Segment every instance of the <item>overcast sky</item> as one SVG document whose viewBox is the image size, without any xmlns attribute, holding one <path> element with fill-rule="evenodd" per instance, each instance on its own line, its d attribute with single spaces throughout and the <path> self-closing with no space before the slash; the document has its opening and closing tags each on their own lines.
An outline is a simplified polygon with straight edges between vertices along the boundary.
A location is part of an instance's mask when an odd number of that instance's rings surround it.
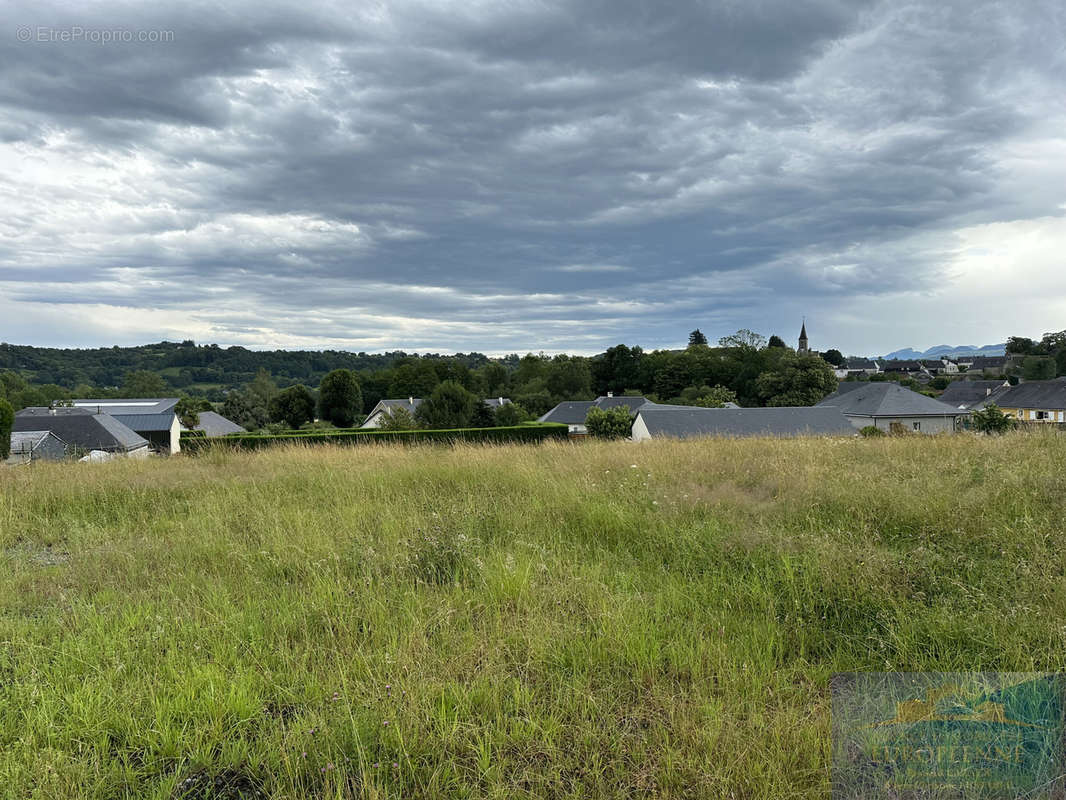
<svg viewBox="0 0 1066 800">
<path fill-rule="evenodd" d="M 507 352 L 596 352 L 619 342 L 673 348 L 698 326 L 713 339 L 744 327 L 794 340 L 805 314 L 812 347 L 873 355 L 906 346 L 989 343 L 1066 328 L 1066 6 L 1059 0 L 876 2 L 582 0 L 319 3 L 243 3 L 4 3 L 0 64 L 0 339 L 20 344 L 91 346 L 183 339 L 258 347 Z"/>
</svg>

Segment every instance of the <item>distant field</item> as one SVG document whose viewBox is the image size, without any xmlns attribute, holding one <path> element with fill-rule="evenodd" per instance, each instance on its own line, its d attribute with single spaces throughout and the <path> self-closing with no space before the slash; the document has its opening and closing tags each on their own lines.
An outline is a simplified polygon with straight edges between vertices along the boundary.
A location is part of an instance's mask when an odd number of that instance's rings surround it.
<svg viewBox="0 0 1066 800">
<path fill-rule="evenodd" d="M 49 465 L 0 470 L 0 798 L 682 797 L 787 798 L 828 796 L 829 676 L 847 670 L 1066 670 L 1066 437 L 1018 433 L 998 440 L 969 437 L 786 441 L 761 440 L 513 446 L 298 448 L 98 465 Z"/>
</svg>

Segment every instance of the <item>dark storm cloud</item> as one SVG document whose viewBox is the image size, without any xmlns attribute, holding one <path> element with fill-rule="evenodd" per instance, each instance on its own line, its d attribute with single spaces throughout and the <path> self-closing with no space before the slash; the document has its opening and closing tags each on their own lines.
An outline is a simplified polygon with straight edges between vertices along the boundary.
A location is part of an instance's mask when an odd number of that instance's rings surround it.
<svg viewBox="0 0 1066 800">
<path fill-rule="evenodd" d="M 143 329 L 142 339 L 180 329 L 185 314 L 190 336 L 251 344 L 338 342 L 353 346 L 458 349 L 595 349 L 621 339 L 673 345 L 688 327 L 789 329 L 800 311 L 831 313 L 861 298 L 934 292 L 959 279 L 957 230 L 1061 214 L 1062 194 L 1028 178 L 1026 146 L 1057 137 L 1034 133 L 1063 89 L 1062 12 L 1055 3 L 651 2 L 502 3 L 258 4 L 141 9 L 107 2 L 86 10 L 27 4 L 11 23 L 49 32 L 71 28 L 170 31 L 170 41 L 153 43 L 18 41 L 13 31 L 0 48 L 0 147 L 6 167 L 0 195 L 9 214 L 0 224 L 0 296 L 31 309 L 60 308 L 72 319 L 101 307 L 157 308 L 168 322 Z"/>
</svg>

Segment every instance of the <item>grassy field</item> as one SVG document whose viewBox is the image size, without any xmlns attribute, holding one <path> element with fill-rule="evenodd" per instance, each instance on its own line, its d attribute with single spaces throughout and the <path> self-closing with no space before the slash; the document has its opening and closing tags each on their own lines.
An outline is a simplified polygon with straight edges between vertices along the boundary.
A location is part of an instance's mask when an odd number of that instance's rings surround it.
<svg viewBox="0 0 1066 800">
<path fill-rule="evenodd" d="M 701 797 L 752 798 L 828 797 L 829 677 L 848 670 L 1060 670 L 1066 668 L 1066 439 L 1057 435 L 1019 434 L 997 439 L 965 436 L 838 440 L 546 444 L 542 446 L 301 448 L 99 465 L 48 465 L 0 470 L 0 798 Z"/>
</svg>

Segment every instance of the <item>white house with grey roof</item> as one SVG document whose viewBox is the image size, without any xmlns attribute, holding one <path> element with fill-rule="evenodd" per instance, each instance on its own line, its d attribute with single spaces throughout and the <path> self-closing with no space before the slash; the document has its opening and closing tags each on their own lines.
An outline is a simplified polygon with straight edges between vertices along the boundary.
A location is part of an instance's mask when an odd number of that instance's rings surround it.
<svg viewBox="0 0 1066 800">
<path fill-rule="evenodd" d="M 175 410 L 179 398 L 144 399 L 78 399 L 73 401 L 74 408 L 85 408 L 95 413 L 107 414 L 138 434 L 149 442 L 155 451 L 171 454 L 180 452 L 180 441 L 181 425 Z"/>
<path fill-rule="evenodd" d="M 655 438 L 673 438 L 718 437 L 733 438 L 762 436 L 783 437 L 812 436 L 855 436 L 855 428 L 838 408 L 828 407 L 708 408 L 649 404 L 638 409 L 632 428 L 632 440 L 639 441 Z"/>
<path fill-rule="evenodd" d="M 902 426 L 904 430 L 929 434 L 954 431 L 958 429 L 961 421 L 969 412 L 905 388 L 892 381 L 877 382 L 857 382 L 841 384 L 839 389 L 818 403 L 816 407 L 836 407 L 857 428 L 872 426 L 887 432 L 896 424 Z"/>
<path fill-rule="evenodd" d="M 382 399 L 374 406 L 360 428 L 379 428 L 384 424 L 386 416 L 390 416 L 398 409 L 403 409 L 413 416 L 420 405 L 425 401 L 421 398 L 409 397 L 405 399 Z M 504 405 L 512 403 L 510 398 L 498 397 L 496 398 L 487 398 L 481 401 L 493 411 Z"/>
</svg>

